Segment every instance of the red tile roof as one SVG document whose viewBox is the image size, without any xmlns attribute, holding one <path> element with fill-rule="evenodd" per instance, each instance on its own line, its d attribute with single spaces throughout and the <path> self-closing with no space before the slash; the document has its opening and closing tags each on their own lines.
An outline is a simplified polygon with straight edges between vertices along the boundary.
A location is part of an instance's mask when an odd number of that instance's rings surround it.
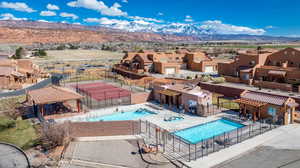
<svg viewBox="0 0 300 168">
<path fill-rule="evenodd" d="M 242 93 L 241 98 L 246 99 L 252 100 L 254 101 L 263 102 L 276 105 L 282 106 L 288 99 L 287 97 L 271 95 L 271 94 L 255 92 L 251 91 L 244 91 L 246 92 Z"/>
</svg>

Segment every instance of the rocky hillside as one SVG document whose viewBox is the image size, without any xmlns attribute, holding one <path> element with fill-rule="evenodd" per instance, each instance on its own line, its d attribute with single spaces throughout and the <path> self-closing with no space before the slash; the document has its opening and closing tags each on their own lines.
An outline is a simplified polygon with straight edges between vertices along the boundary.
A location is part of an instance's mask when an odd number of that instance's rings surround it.
<svg viewBox="0 0 300 168">
<path fill-rule="evenodd" d="M 138 41 L 145 42 L 149 41 L 160 42 L 167 42 L 190 41 L 195 41 L 199 39 L 189 36 L 182 36 L 163 34 L 150 33 L 134 32 L 129 32 L 106 28 L 94 26 L 85 26 L 70 24 L 56 23 L 52 23 L 29 21 L 0 21 L 0 43 L 21 43 L 25 44 L 42 43 L 65 43 L 88 42 L 96 43 L 109 42 L 123 42 Z"/>
</svg>

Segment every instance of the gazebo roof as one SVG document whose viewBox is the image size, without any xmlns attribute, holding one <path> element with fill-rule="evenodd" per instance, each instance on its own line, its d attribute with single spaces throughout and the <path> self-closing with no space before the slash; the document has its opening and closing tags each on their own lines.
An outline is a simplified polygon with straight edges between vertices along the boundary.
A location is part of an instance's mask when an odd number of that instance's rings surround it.
<svg viewBox="0 0 300 168">
<path fill-rule="evenodd" d="M 55 86 L 51 86 L 49 87 L 43 88 L 35 90 L 29 91 L 27 93 L 27 102 L 32 105 L 33 104 L 48 104 L 58 102 L 62 102 L 70 100 L 77 100 L 82 98 L 84 97 L 75 92 L 69 89 L 61 87 Z"/>
<path fill-rule="evenodd" d="M 234 102 L 243 104 L 250 105 L 256 107 L 260 107 L 265 105 L 268 103 L 253 100 L 249 99 L 242 98 L 234 100 Z"/>
</svg>

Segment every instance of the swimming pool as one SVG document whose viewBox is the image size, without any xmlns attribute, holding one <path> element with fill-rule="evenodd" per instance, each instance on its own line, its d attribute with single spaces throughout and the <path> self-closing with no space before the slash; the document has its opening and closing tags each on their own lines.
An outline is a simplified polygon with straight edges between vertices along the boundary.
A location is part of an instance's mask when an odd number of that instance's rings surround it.
<svg viewBox="0 0 300 168">
<path fill-rule="evenodd" d="M 196 126 L 188 128 L 178 131 L 174 132 L 175 135 L 182 138 L 192 144 L 197 144 L 197 143 L 202 141 L 222 134 L 226 132 L 229 132 L 238 128 L 244 127 L 244 125 L 239 123 L 234 122 L 224 119 L 220 119 L 214 121 L 203 124 Z"/>
<path fill-rule="evenodd" d="M 85 119 L 89 122 L 106 121 L 118 121 L 133 120 L 141 118 L 149 115 L 156 114 L 156 113 L 146 109 L 141 108 L 133 111 L 121 112 L 116 112 L 112 114 L 108 115 L 101 116 L 97 117 L 89 118 Z"/>
</svg>

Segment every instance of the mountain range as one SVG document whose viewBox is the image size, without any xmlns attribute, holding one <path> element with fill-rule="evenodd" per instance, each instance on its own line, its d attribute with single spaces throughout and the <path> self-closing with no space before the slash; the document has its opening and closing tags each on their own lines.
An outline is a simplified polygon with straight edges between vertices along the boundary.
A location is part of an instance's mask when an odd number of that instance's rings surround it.
<svg viewBox="0 0 300 168">
<path fill-rule="evenodd" d="M 28 44 L 37 43 L 57 43 L 80 42 L 92 42 L 99 43 L 106 42 L 127 41 L 125 42 L 136 41 L 171 42 L 188 42 L 211 41 L 241 40 L 259 42 L 265 41 L 280 42 L 300 41 L 300 38 L 284 37 L 280 37 L 260 35 L 232 34 L 219 34 L 217 27 L 205 27 L 194 24 L 188 24 L 174 23 L 166 25 L 150 25 L 132 22 L 130 24 L 123 26 L 123 27 L 117 24 L 113 24 L 102 26 L 88 26 L 73 24 L 59 23 L 35 21 L 13 20 L 0 20 L 0 43 L 24 43 Z"/>
</svg>

